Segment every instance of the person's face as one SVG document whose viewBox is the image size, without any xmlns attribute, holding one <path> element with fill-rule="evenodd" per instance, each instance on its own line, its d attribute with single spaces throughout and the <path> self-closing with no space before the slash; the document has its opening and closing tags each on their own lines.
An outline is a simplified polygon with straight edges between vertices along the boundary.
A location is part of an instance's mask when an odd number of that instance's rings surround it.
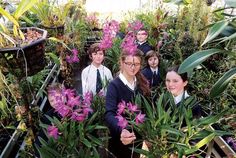
<svg viewBox="0 0 236 158">
<path fill-rule="evenodd" d="M 148 65 L 152 68 L 154 69 L 158 67 L 159 61 L 158 57 L 157 56 L 153 56 L 149 58 L 148 61 Z"/>
<path fill-rule="evenodd" d="M 92 63 L 96 66 L 102 65 L 100 64 L 102 63 L 104 59 L 104 55 L 103 51 L 98 51 L 91 54 Z"/>
<path fill-rule="evenodd" d="M 184 87 L 186 86 L 188 82 L 187 81 L 183 81 L 180 75 L 178 74 L 174 71 L 171 71 L 167 73 L 166 78 L 165 85 L 166 83 L 167 90 L 171 93 L 172 93 L 173 96 L 177 96 L 183 92 L 184 91 Z"/>
<path fill-rule="evenodd" d="M 139 43 L 140 42 L 145 42 L 147 39 L 148 35 L 146 31 L 142 30 L 140 30 L 139 32 L 138 30 L 136 37 Z"/>
<path fill-rule="evenodd" d="M 129 55 L 131 56 L 127 56 L 124 61 L 121 62 L 122 69 L 122 73 L 125 75 L 129 76 L 130 77 L 134 77 L 139 70 L 140 70 L 141 66 L 141 61 L 140 57 Z"/>
<path fill-rule="evenodd" d="M 55 90 L 55 93 L 54 91 L 53 95 L 49 93 L 48 96 L 48 100 L 50 104 L 54 109 L 56 105 L 56 103 L 57 103 L 59 98 L 61 98 L 61 91 L 59 90 Z"/>
</svg>

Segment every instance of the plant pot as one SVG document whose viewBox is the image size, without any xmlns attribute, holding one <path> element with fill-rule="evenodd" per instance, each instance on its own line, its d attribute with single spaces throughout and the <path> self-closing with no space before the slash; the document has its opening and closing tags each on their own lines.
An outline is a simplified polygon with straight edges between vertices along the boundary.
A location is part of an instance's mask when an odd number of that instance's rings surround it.
<svg viewBox="0 0 236 158">
<path fill-rule="evenodd" d="M 41 25 L 42 28 L 46 30 L 47 30 L 48 34 L 48 37 L 57 37 L 57 38 L 63 35 L 64 35 L 64 25 L 61 26 L 51 27 Z"/>
<path fill-rule="evenodd" d="M 23 46 L 19 46 L 10 48 L 4 48 L 0 50 L 0 59 L 3 59 L 4 63 L 3 62 L 3 66 L 10 70 L 14 75 L 21 78 L 25 76 L 30 76 L 35 74 L 44 68 L 45 64 L 45 40 L 47 35 L 47 31 L 39 28 L 33 27 L 30 27 L 26 28 L 22 28 L 21 30 L 26 33 L 27 29 L 28 29 L 36 31 L 42 34 L 41 38 L 34 41 L 29 44 Z"/>
</svg>

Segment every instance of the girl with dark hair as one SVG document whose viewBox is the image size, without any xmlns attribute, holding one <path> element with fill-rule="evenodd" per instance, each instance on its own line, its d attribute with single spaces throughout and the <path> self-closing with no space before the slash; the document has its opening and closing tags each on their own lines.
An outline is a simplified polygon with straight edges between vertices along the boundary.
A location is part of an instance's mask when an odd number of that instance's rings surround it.
<svg viewBox="0 0 236 158">
<path fill-rule="evenodd" d="M 156 87 L 160 84 L 161 80 L 159 68 L 159 55 L 160 57 L 159 53 L 152 50 L 148 51 L 145 57 L 145 60 L 147 65 L 142 71 L 142 73 L 146 78 L 149 82 L 149 84 L 150 88 L 155 87 Z"/>
<path fill-rule="evenodd" d="M 165 82 L 167 90 L 172 94 L 176 105 L 178 106 L 182 99 L 185 99 L 190 96 L 189 95 L 187 92 L 186 87 L 188 83 L 188 77 L 187 72 L 185 73 L 179 74 L 178 72 L 179 66 L 173 66 L 167 70 L 166 78 Z M 199 105 L 197 105 L 192 109 L 193 115 L 196 119 L 197 118 L 201 117 L 201 109 Z"/>
<path fill-rule="evenodd" d="M 118 76 L 113 80 L 109 84 L 107 89 L 106 102 L 106 107 L 105 120 L 108 126 L 110 133 L 111 138 L 109 141 L 109 151 L 114 154 L 115 157 L 120 158 L 130 158 L 132 153 L 130 149 L 132 146 L 132 142 L 139 136 L 132 132 L 128 131 L 130 130 L 120 128 L 118 125 L 118 120 L 115 116 L 117 115 L 118 104 L 122 101 L 129 102 L 133 101 L 135 96 L 138 94 L 142 94 L 145 96 L 150 96 L 150 91 L 147 82 L 148 82 L 145 78 L 140 71 L 141 67 L 142 59 L 142 53 L 138 48 L 134 54 L 130 54 L 126 52 L 122 52 L 120 60 L 120 72 Z M 135 158 L 141 156 L 135 152 L 133 156 Z"/>
</svg>

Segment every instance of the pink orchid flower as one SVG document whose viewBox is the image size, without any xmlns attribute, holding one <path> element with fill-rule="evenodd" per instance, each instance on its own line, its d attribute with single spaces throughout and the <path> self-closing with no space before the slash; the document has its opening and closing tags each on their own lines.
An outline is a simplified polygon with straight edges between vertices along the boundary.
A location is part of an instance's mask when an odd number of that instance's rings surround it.
<svg viewBox="0 0 236 158">
<path fill-rule="evenodd" d="M 58 128 L 56 126 L 52 125 L 53 126 L 48 126 L 47 131 L 49 136 L 55 138 L 53 139 L 58 139 Z"/>
<path fill-rule="evenodd" d="M 123 129 L 126 127 L 127 127 L 128 123 L 128 122 L 125 118 L 120 115 L 118 115 L 114 117 L 118 119 L 118 124 L 117 125 Z"/>
<path fill-rule="evenodd" d="M 136 116 L 135 121 L 137 125 L 144 122 L 145 118 L 145 114 L 142 114 L 140 113 Z"/>
</svg>

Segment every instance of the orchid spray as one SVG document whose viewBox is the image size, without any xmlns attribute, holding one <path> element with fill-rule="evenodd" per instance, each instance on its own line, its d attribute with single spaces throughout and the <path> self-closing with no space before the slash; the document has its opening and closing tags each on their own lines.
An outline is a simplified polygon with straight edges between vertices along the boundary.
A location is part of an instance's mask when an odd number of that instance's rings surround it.
<svg viewBox="0 0 236 158">
<path fill-rule="evenodd" d="M 41 157 L 79 157 L 83 156 L 88 157 L 92 154 L 94 157 L 98 157 L 98 152 L 95 150 L 99 147 L 104 147 L 102 138 L 98 138 L 96 135 L 97 131 L 105 128 L 97 123 L 98 112 L 93 110 L 91 107 L 93 102 L 93 97 L 91 93 L 87 93 L 83 96 L 76 95 L 75 90 L 67 89 L 63 87 L 58 87 L 60 88 L 54 86 L 48 90 L 48 95 L 49 101 L 53 108 L 56 114 L 52 116 L 47 116 L 48 120 L 50 121 L 50 125 L 42 124 L 40 125 L 47 130 L 44 131 L 48 138 L 47 142 L 41 138 L 39 138 L 40 142 L 43 145 L 37 147 Z"/>
<path fill-rule="evenodd" d="M 134 104 L 133 104 L 130 102 L 126 103 L 125 101 L 121 101 L 118 105 L 117 115 L 115 116 L 118 120 L 118 126 L 122 129 L 127 128 L 131 128 L 132 132 L 134 131 L 134 126 L 135 126 L 139 125 L 143 123 L 145 119 L 145 114 L 143 114 L 142 115 L 141 110 L 138 109 L 138 105 Z M 133 157 L 134 145 L 134 140 L 133 143 L 131 158 Z"/>
<path fill-rule="evenodd" d="M 103 36 L 100 44 L 100 48 L 105 50 L 106 49 L 107 49 L 111 48 L 113 43 L 113 39 L 115 38 L 118 31 L 119 31 L 120 27 L 118 22 L 114 20 L 110 20 L 112 21 L 108 21 L 104 23 L 103 28 Z"/>
</svg>

